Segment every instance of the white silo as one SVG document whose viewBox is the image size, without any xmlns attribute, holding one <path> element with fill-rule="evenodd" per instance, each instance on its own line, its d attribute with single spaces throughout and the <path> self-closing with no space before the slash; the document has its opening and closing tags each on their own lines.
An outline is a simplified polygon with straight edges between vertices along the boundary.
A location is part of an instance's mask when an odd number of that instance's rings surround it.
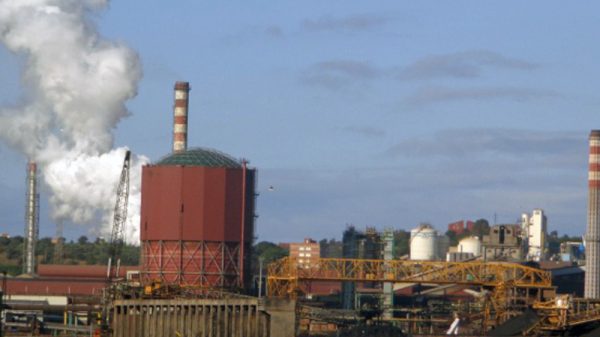
<svg viewBox="0 0 600 337">
<path fill-rule="evenodd" d="M 458 247 L 457 248 L 457 252 L 462 253 L 471 253 L 475 256 L 477 256 L 481 255 L 481 242 L 478 237 L 472 236 L 468 237 L 466 237 L 459 241 Z"/>
<path fill-rule="evenodd" d="M 427 224 L 423 224 L 412 230 L 411 229 L 410 252 L 410 260 L 436 260 L 438 253 L 438 235 L 437 231 Z"/>
</svg>

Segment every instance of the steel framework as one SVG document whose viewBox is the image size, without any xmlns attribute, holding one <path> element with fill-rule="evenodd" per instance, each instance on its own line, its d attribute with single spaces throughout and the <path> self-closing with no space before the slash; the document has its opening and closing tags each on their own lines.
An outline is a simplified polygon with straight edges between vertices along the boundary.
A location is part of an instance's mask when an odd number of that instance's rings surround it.
<svg viewBox="0 0 600 337">
<path fill-rule="evenodd" d="M 194 285 L 205 287 L 228 288 L 240 288 L 243 284 L 242 276 L 239 268 L 240 254 L 240 242 L 200 241 L 143 241 L 142 246 L 142 282 L 146 284 L 155 281 L 160 281 L 167 284 Z"/>
<path fill-rule="evenodd" d="M 36 270 L 36 247 L 39 235 L 39 196 L 38 189 L 37 166 L 35 162 L 30 161 L 28 164 L 27 187 L 25 213 L 25 232 L 24 237 L 25 241 L 23 247 L 24 251 L 23 258 L 23 273 L 31 275 L 35 274 Z"/>
<path fill-rule="evenodd" d="M 600 321 L 600 300 L 596 299 L 574 298 L 569 295 L 560 295 L 551 300 L 536 302 L 533 307 L 540 318 L 537 323 L 524 332 L 523 335 L 534 335 L 541 331 L 564 331 L 583 324 Z"/>
<path fill-rule="evenodd" d="M 479 286 L 482 290 L 484 309 L 479 318 L 483 332 L 518 314 L 535 301 L 545 300 L 547 295 L 552 296 L 554 292 L 551 282 L 551 276 L 548 272 L 515 263 L 499 262 L 453 262 L 390 260 L 376 260 L 325 258 L 317 260 L 311 268 L 301 268 L 294 258 L 287 257 L 269 264 L 267 280 L 267 295 L 273 297 L 285 297 L 296 298 L 305 288 L 305 284 L 312 281 L 353 282 L 374 282 L 448 284 L 460 284 L 468 286 Z"/>
<path fill-rule="evenodd" d="M 121 253 L 124 242 L 123 233 L 127 218 L 129 192 L 130 170 L 130 162 L 131 152 L 127 149 L 125 156 L 119 182 L 114 210 L 112 231 L 111 232 L 111 239 L 109 247 L 108 278 L 110 280 L 114 277 L 113 272 L 113 268 L 111 268 L 111 263 L 115 263 L 118 267 Z"/>
<path fill-rule="evenodd" d="M 552 288 L 550 273 L 537 269 L 514 263 L 498 262 L 439 262 L 435 261 L 375 260 L 328 258 L 323 258 L 316 261 L 312 268 L 299 268 L 295 258 L 287 257 L 269 264 L 267 281 L 268 295 L 274 297 L 294 297 L 299 289 L 300 283 L 312 281 L 398 282 L 413 283 L 452 284 L 477 285 L 491 287 L 518 288 L 535 288 L 539 289 Z"/>
</svg>

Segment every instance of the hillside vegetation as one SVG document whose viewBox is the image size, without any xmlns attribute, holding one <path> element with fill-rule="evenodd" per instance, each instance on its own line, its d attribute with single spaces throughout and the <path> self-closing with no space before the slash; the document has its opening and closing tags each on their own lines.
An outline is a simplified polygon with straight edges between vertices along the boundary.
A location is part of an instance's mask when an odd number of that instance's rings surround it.
<svg viewBox="0 0 600 337">
<path fill-rule="evenodd" d="M 108 243 L 100 238 L 92 242 L 85 236 L 82 236 L 76 241 L 71 240 L 63 243 L 63 254 L 57 254 L 56 248 L 56 244 L 51 238 L 41 238 L 38 242 L 36 248 L 36 258 L 39 264 L 57 264 L 80 265 L 105 265 L 108 260 Z M 19 236 L 8 238 L 0 237 L 0 271 L 5 270 L 12 275 L 20 274 L 22 269 L 22 260 L 24 245 L 24 238 Z M 129 245 L 125 245 L 122 250 L 121 261 L 122 265 L 138 265 L 140 255 L 139 246 Z"/>
</svg>

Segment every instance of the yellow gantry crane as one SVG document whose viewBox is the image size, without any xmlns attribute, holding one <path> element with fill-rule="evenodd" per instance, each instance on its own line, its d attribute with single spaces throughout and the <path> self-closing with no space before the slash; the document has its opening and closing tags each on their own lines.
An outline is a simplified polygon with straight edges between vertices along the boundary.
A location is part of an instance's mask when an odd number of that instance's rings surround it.
<svg viewBox="0 0 600 337">
<path fill-rule="evenodd" d="M 504 287 L 531 289 L 552 289 L 550 273 L 545 271 L 515 263 L 501 262 L 451 262 L 396 260 L 379 260 L 332 258 L 320 258 L 309 268 L 302 268 L 294 258 L 287 257 L 269 264 L 267 279 L 268 295 L 274 297 L 295 297 L 302 283 L 313 281 L 337 281 L 417 283 L 475 285 L 493 288 Z"/>
<path fill-rule="evenodd" d="M 600 300 L 596 299 L 576 298 L 565 294 L 557 296 L 551 300 L 543 301 L 539 301 L 533 304 L 533 309 L 535 309 L 539 318 L 538 322 L 527 330 L 523 332 L 523 335 L 528 335 L 532 332 L 537 331 L 558 331 L 570 329 L 574 327 L 592 322 L 596 322 L 600 321 Z"/>
<path fill-rule="evenodd" d="M 554 297 L 554 288 L 551 283 L 551 276 L 549 272 L 515 263 L 474 261 L 468 262 L 415 261 L 407 260 L 383 260 L 328 258 L 318 259 L 308 268 L 298 264 L 295 258 L 287 257 L 271 263 L 268 267 L 267 284 L 267 295 L 271 297 L 282 297 L 295 298 L 302 293 L 307 283 L 314 281 L 388 282 L 399 283 L 454 284 L 480 287 L 489 303 L 484 314 L 484 325 L 501 323 L 517 313 L 512 309 L 530 305 L 537 301 L 543 301 Z"/>
</svg>

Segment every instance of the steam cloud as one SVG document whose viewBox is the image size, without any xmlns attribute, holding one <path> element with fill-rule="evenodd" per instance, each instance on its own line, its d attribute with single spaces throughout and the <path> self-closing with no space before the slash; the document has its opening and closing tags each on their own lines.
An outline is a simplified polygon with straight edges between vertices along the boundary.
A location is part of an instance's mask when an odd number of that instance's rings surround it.
<svg viewBox="0 0 600 337">
<path fill-rule="evenodd" d="M 141 77 L 141 68 L 137 55 L 125 46 L 102 39 L 89 19 L 90 15 L 107 7 L 109 0 L 0 0 L 0 41 L 12 52 L 23 58 L 25 63 L 21 79 L 26 90 L 23 105 L 0 108 L 0 138 L 39 164 L 44 181 L 51 191 L 52 214 L 55 221 L 68 221 L 79 224 L 101 224 L 90 228 L 90 233 L 105 235 L 110 233 L 117 186 L 126 148 L 113 149 L 113 131 L 120 120 L 129 114 L 124 102 L 136 95 L 137 84 Z M 132 157 L 130 194 L 126 232 L 126 241 L 133 242 L 138 241 L 141 166 L 149 160 L 141 155 Z"/>
</svg>

